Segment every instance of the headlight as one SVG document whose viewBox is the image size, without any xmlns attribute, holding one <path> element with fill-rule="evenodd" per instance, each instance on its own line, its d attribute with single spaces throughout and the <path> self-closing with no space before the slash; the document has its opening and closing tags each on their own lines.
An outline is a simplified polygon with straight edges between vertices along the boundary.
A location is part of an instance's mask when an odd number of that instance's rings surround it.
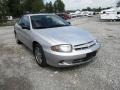
<svg viewBox="0 0 120 90">
<path fill-rule="evenodd" d="M 58 52 L 71 52 L 72 50 L 72 46 L 70 45 L 55 45 L 57 46 L 53 46 L 52 45 L 51 50 Z"/>
</svg>

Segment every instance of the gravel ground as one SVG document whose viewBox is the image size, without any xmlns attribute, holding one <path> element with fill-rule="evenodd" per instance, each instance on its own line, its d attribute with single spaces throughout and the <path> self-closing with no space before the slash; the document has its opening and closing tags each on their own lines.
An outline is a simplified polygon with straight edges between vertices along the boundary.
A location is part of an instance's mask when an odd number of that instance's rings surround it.
<svg viewBox="0 0 120 90">
<path fill-rule="evenodd" d="M 0 90 L 120 90 L 120 29 L 119 31 L 120 26 L 120 22 L 101 22 L 95 17 L 91 18 L 87 18 L 83 17 L 84 18 L 79 18 L 71 20 L 72 24 L 87 30 L 92 33 L 92 34 L 98 38 L 99 42 L 101 42 L 101 48 L 97 56 L 93 62 L 75 67 L 65 68 L 56 68 L 49 66 L 45 68 L 42 68 L 36 64 L 35 60 L 31 51 L 27 49 L 24 45 L 17 45 L 15 41 L 13 32 L 13 28 L 12 26 L 6 27 L 0 27 Z"/>
</svg>

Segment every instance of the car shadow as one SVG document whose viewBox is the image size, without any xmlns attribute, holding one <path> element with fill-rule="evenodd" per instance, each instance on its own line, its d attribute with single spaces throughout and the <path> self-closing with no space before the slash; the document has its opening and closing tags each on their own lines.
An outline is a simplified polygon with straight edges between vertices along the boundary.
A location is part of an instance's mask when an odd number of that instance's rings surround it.
<svg viewBox="0 0 120 90">
<path fill-rule="evenodd" d="M 75 70 L 87 67 L 89 65 L 94 62 L 97 57 L 96 57 L 92 59 L 93 60 L 87 63 L 74 66 L 66 67 L 57 67 L 49 66 L 45 68 L 48 69 L 52 71 L 57 71 L 61 72 L 68 71 Z"/>
</svg>

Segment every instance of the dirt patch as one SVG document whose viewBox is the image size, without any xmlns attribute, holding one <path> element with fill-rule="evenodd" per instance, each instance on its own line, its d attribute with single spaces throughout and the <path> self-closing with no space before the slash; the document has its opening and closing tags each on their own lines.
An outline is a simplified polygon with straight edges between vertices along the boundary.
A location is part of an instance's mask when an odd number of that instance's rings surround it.
<svg viewBox="0 0 120 90">
<path fill-rule="evenodd" d="M 7 78 L 3 80 L 3 83 L 0 83 L 0 90 L 33 90 L 33 87 L 28 79 L 23 77 L 10 77 L 12 78 Z"/>
</svg>

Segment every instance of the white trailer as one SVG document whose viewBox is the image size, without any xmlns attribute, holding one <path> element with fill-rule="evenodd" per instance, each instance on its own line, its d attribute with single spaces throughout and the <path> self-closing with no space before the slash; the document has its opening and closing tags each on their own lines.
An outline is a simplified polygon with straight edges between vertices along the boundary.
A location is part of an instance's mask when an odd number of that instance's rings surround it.
<svg viewBox="0 0 120 90">
<path fill-rule="evenodd" d="M 81 15 L 81 11 L 79 10 L 75 11 L 74 13 L 70 13 L 70 15 L 72 18 L 77 17 L 79 17 Z"/>
<path fill-rule="evenodd" d="M 90 11 L 82 11 L 81 14 L 81 16 L 85 16 L 92 17 L 94 14 L 94 12 Z"/>
<path fill-rule="evenodd" d="M 87 14 L 88 17 L 92 17 L 94 14 L 94 12 L 90 11 L 88 11 Z"/>
<path fill-rule="evenodd" d="M 13 20 L 13 17 L 11 16 L 6 16 L 7 20 Z"/>
<path fill-rule="evenodd" d="M 119 20 L 120 18 L 120 8 L 113 8 L 105 10 L 104 10 L 100 12 L 100 19 L 103 20 Z"/>
</svg>

